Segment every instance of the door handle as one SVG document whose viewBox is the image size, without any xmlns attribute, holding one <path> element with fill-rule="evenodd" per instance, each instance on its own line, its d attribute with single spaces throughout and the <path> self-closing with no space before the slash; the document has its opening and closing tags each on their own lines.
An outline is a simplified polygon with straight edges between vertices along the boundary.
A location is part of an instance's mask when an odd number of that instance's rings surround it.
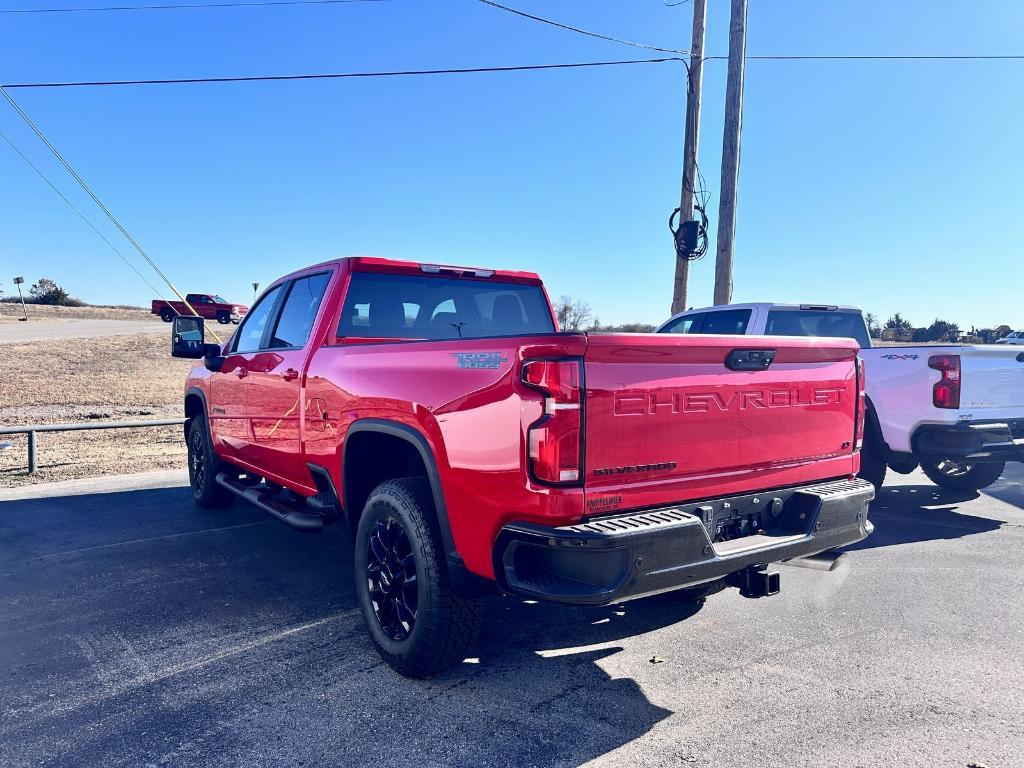
<svg viewBox="0 0 1024 768">
<path fill-rule="evenodd" d="M 292 381 L 298 378 L 299 372 L 294 369 L 290 368 L 281 373 L 282 378 L 286 381 Z"/>
<path fill-rule="evenodd" d="M 248 371 L 244 368 L 236 368 L 234 372 L 237 377 L 241 379 L 248 375 Z"/>
<path fill-rule="evenodd" d="M 754 370 L 767 370 L 775 359 L 776 351 L 768 349 L 756 350 L 751 349 L 743 350 L 737 349 L 730 352 L 726 359 L 726 367 L 733 371 Z"/>
</svg>

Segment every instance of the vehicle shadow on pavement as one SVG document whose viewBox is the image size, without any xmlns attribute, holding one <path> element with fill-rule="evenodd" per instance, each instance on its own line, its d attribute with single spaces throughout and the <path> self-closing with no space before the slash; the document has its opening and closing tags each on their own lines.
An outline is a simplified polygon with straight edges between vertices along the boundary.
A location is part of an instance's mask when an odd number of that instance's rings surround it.
<svg viewBox="0 0 1024 768">
<path fill-rule="evenodd" d="M 281 764 L 362 765 L 580 765 L 641 737 L 672 712 L 649 701 L 638 681 L 651 665 L 644 652 L 620 648 L 618 642 L 689 619 L 701 608 L 671 594 L 602 608 L 552 606 L 506 597 L 487 599 L 478 656 L 429 681 L 402 679 L 379 659 L 363 627 L 354 594 L 351 540 L 341 525 L 319 536 L 294 532 L 241 503 L 217 512 L 195 508 L 185 488 L 0 502 L 0 669 L 5 669 L 3 716 L 0 720 L 0 764 L 14 766 L 41 764 L 131 766 L 154 763 L 181 766 Z M 612 674 L 603 667 L 613 655 Z"/>
<path fill-rule="evenodd" d="M 982 491 L 983 495 L 991 497 L 1024 511 L 1024 486 L 1019 481 L 1015 482 L 1001 480 Z"/>
<path fill-rule="evenodd" d="M 458 757 L 448 765 L 582 765 L 643 736 L 673 712 L 651 702 L 634 676 L 617 671 L 614 676 L 601 665 L 616 656 L 615 666 L 643 672 L 652 661 L 634 649 L 627 653 L 618 642 L 686 620 L 698 611 L 701 605 L 666 596 L 600 608 L 569 607 L 524 601 L 507 596 L 486 600 L 485 624 L 478 646 L 478 656 L 429 682 L 408 681 L 386 671 L 387 684 L 395 686 L 416 701 L 420 722 L 430 731 L 442 734 Z M 436 753 L 424 764 L 446 764 Z M 385 762 L 401 758 L 398 752 L 386 755 Z M 418 742 L 418 751 L 431 742 Z"/>
<path fill-rule="evenodd" d="M 973 501 L 980 496 L 977 492 L 962 494 L 953 493 L 932 485 L 900 485 L 881 488 L 869 509 L 869 519 L 875 526 L 874 532 L 861 542 L 844 548 L 845 552 L 927 541 L 956 539 L 997 530 L 1003 525 L 1002 521 L 973 514 L 965 514 L 958 511 L 965 502 Z"/>
</svg>

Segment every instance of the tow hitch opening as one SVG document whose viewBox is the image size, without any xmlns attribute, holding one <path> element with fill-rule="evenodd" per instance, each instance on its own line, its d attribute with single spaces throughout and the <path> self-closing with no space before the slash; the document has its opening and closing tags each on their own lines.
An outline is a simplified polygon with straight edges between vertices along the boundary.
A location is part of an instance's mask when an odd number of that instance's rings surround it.
<svg viewBox="0 0 1024 768">
<path fill-rule="evenodd" d="M 752 598 L 767 597 L 779 593 L 781 586 L 781 577 L 778 571 L 770 568 L 766 565 L 753 565 L 732 574 L 728 580 L 731 585 L 737 587 L 743 597 Z"/>
</svg>

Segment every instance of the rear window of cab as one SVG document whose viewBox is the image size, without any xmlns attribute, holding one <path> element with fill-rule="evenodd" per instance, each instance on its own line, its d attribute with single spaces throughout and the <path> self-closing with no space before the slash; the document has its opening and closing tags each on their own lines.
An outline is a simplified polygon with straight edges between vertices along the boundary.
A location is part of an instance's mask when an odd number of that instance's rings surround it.
<svg viewBox="0 0 1024 768">
<path fill-rule="evenodd" d="M 500 282 L 490 279 L 366 272 L 354 272 L 351 277 L 338 329 L 338 337 L 438 340 L 555 333 L 554 323 L 542 286 Z"/>
</svg>

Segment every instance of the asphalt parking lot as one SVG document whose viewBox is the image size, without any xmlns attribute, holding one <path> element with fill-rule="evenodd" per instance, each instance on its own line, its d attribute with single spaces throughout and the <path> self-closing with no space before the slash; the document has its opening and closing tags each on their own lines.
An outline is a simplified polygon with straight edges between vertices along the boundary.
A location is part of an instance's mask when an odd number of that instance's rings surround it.
<svg viewBox="0 0 1024 768">
<path fill-rule="evenodd" d="M 340 527 L 320 536 L 298 534 L 240 504 L 217 514 L 195 508 L 181 486 L 108 491 L 98 482 L 84 495 L 0 501 L 0 766 L 360 766 L 364 765 L 547 766 L 969 766 L 1012 768 L 1024 765 L 1024 475 L 1018 467 L 987 492 L 964 499 L 938 490 L 920 474 L 894 478 L 871 509 L 876 531 L 833 573 L 784 567 L 780 596 L 747 601 L 730 589 L 697 606 L 668 595 L 601 609 L 569 609 L 502 598 L 491 600 L 478 658 L 429 683 L 401 679 L 379 660 L 364 634 L 352 587 L 349 539 Z"/>
</svg>

